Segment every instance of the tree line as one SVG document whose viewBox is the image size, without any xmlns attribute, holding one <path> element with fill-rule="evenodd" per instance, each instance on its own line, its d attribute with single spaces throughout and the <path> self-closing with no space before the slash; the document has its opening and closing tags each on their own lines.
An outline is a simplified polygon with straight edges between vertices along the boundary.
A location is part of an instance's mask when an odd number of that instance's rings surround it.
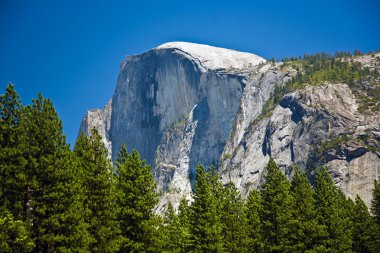
<svg viewBox="0 0 380 253">
<path fill-rule="evenodd" d="M 215 168 L 205 169 L 200 163 L 196 170 L 196 177 L 192 201 L 182 199 L 177 210 L 170 203 L 164 215 L 157 215 L 153 211 L 158 202 L 156 187 L 149 167 L 135 149 L 129 153 L 123 144 L 113 165 L 107 155 L 107 151 L 98 132 L 94 128 L 89 136 L 81 134 L 72 151 L 63 136 L 62 123 L 51 101 L 40 94 L 30 105 L 24 107 L 12 84 L 0 98 L 0 252 L 380 252 L 380 183 L 376 180 L 370 212 L 359 196 L 353 201 L 347 198 L 335 185 L 326 169 L 318 169 L 313 188 L 301 170 L 295 167 L 293 178 L 290 182 L 271 158 L 265 170 L 265 180 L 259 190 L 251 190 L 245 201 L 233 183 L 222 185 Z"/>
<path fill-rule="evenodd" d="M 257 120 L 270 116 L 274 108 L 286 94 L 303 88 L 307 85 L 322 85 L 326 82 L 337 83 L 346 83 L 359 100 L 360 104 L 359 109 L 364 110 L 370 109 L 374 111 L 378 110 L 380 106 L 378 102 L 380 98 L 380 86 L 379 80 L 380 74 L 379 70 L 364 66 L 359 62 L 351 59 L 352 53 L 343 52 L 337 52 L 333 55 L 324 52 L 313 54 L 306 54 L 302 57 L 292 57 L 283 59 L 282 69 L 289 66 L 296 70 L 296 74 L 289 79 L 284 85 L 276 85 L 270 97 L 265 103 Z M 361 51 L 355 50 L 353 56 L 358 56 L 362 55 Z"/>
</svg>

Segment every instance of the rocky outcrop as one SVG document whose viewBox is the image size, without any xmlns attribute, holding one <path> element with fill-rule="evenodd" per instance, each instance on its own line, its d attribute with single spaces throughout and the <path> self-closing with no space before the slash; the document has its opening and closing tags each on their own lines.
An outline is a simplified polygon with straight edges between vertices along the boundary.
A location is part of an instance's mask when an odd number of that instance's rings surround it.
<svg viewBox="0 0 380 253">
<path fill-rule="evenodd" d="M 255 55 L 231 50 L 189 43 L 177 42 L 162 45 L 152 50 L 140 55 L 126 57 L 122 64 L 114 95 L 112 99 L 112 109 L 111 124 L 107 134 L 112 144 L 112 156 L 114 160 L 119 149 L 124 142 L 129 149 L 136 148 L 152 167 L 158 186 L 158 191 L 163 193 L 162 206 L 165 206 L 166 199 L 172 199 L 190 192 L 195 175 L 195 168 L 200 161 L 207 167 L 218 162 L 239 110 L 242 96 L 249 96 L 247 90 L 255 90 L 260 104 L 268 98 L 274 86 L 275 81 L 270 81 L 271 77 L 280 79 L 283 75 L 270 68 L 264 59 Z"/>
<path fill-rule="evenodd" d="M 161 196 L 157 211 L 162 212 L 170 201 L 176 206 L 183 196 L 190 198 L 195 176 L 195 168 L 200 161 L 206 168 L 213 165 L 219 167 L 221 180 L 225 183 L 232 180 L 245 196 L 250 189 L 260 186 L 263 170 L 271 155 L 287 175 L 291 178 L 293 163 L 309 173 L 312 182 L 315 166 L 326 166 L 336 182 L 348 196 L 353 197 L 358 194 L 369 204 L 373 181 L 378 176 L 380 160 L 379 151 L 380 121 L 378 113 L 362 113 L 357 96 L 346 84 L 334 84 L 326 83 L 322 86 L 309 86 L 301 90 L 285 95 L 274 109 L 264 117 L 260 113 L 276 87 L 280 87 L 298 72 L 290 67 L 284 68 L 281 63 L 269 63 L 257 55 L 203 45 L 181 42 L 165 43 L 141 55 L 129 56 L 121 63 L 119 76 L 113 98 L 103 110 L 90 110 L 83 121 L 80 130 L 88 134 L 92 127 L 98 128 L 113 160 L 124 142 L 129 150 L 135 147 L 151 166 Z M 371 64 L 374 60 L 362 57 L 366 64 Z"/>
<path fill-rule="evenodd" d="M 112 155 L 112 142 L 109 134 L 111 126 L 112 104 L 112 100 L 111 98 L 103 109 L 94 109 L 87 111 L 86 115 L 83 119 L 80 127 L 79 134 L 83 133 L 89 136 L 91 132 L 91 129 L 96 128 L 101 136 L 106 148 L 107 148 L 109 157 L 113 156 Z"/>
<path fill-rule="evenodd" d="M 354 198 L 357 194 L 369 205 L 374 181 L 380 173 L 380 153 L 374 150 L 380 147 L 374 133 L 379 132 L 380 118 L 379 113 L 362 114 L 357 111 L 358 102 L 351 90 L 346 84 L 326 84 L 322 86 L 310 86 L 304 89 L 285 96 L 275 108 L 270 116 L 255 122 L 246 130 L 244 136 L 238 145 L 227 145 L 222 157 L 229 157 L 222 162 L 221 171 L 221 178 L 224 182 L 233 181 L 239 188 L 243 194 L 247 194 L 250 189 L 259 186 L 262 179 L 262 171 L 271 155 L 288 176 L 292 174 L 291 165 L 296 164 L 309 174 L 312 182 L 314 173 L 313 169 L 325 165 L 333 177 L 335 182 L 347 196 Z M 374 148 L 367 146 L 372 141 Z"/>
</svg>

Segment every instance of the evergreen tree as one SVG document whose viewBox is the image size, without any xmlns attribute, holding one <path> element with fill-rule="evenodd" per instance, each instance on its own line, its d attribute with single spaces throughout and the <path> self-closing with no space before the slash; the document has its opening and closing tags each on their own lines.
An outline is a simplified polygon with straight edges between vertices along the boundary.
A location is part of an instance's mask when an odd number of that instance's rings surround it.
<svg viewBox="0 0 380 253">
<path fill-rule="evenodd" d="M 193 248 L 194 252 L 219 252 L 223 251 L 223 244 L 222 227 L 220 219 L 220 213 L 218 208 L 220 203 L 218 198 L 216 197 L 214 189 L 218 187 L 211 182 L 210 181 L 210 175 L 205 170 L 203 166 L 199 164 L 196 170 L 196 176 L 194 196 L 194 201 L 191 206 L 192 212 L 192 239 L 194 243 Z"/>
<path fill-rule="evenodd" d="M 224 249 L 227 252 L 248 252 L 249 241 L 248 232 L 248 222 L 244 202 L 241 197 L 240 193 L 237 189 L 234 184 L 230 182 L 225 186 L 224 190 L 222 208 L 221 210 L 222 216 L 221 222 L 223 227 Z"/>
<path fill-rule="evenodd" d="M 320 252 L 326 250 L 321 242 L 322 237 L 327 235 L 326 229 L 321 225 L 319 225 L 315 215 L 317 214 L 315 205 L 314 192 L 304 173 L 296 166 L 291 186 L 291 193 L 294 199 L 294 207 L 293 214 L 296 221 L 295 233 L 291 233 L 292 243 L 294 246 L 294 252 L 301 252 L 314 251 Z"/>
<path fill-rule="evenodd" d="M 380 252 L 380 181 L 376 180 L 374 182 L 374 187 L 372 196 L 371 211 L 373 216 L 372 218 L 374 223 L 372 227 L 371 236 L 371 240 L 369 244 L 369 248 L 370 248 L 372 252 Z"/>
<path fill-rule="evenodd" d="M 163 225 L 161 229 L 163 235 L 162 238 L 164 246 L 163 245 L 164 251 L 173 252 L 180 252 L 178 251 L 177 251 L 176 242 L 177 241 L 173 240 L 176 236 L 176 224 L 178 220 L 178 217 L 175 212 L 173 205 L 169 202 L 167 209 L 164 215 L 164 218 Z"/>
<path fill-rule="evenodd" d="M 21 121 L 23 108 L 19 96 L 15 90 L 13 85 L 9 84 L 6 89 L 6 93 L 0 96 L 0 210 L 6 211 L 10 211 L 13 216 L 18 219 L 24 219 L 24 211 L 26 208 L 26 204 L 24 200 L 24 194 L 27 183 L 27 177 L 25 169 L 26 160 L 23 153 L 25 141 L 24 140 L 23 130 L 20 123 Z"/>
<path fill-rule="evenodd" d="M 353 227 L 353 239 L 352 237 L 353 244 L 352 249 L 353 247 L 354 252 L 362 253 L 369 252 L 377 252 L 375 251 L 371 251 L 371 243 L 373 240 L 375 229 L 373 219 L 370 214 L 367 207 L 360 197 L 356 195 L 354 210 L 352 218 L 354 226 Z"/>
<path fill-rule="evenodd" d="M 176 224 L 175 229 L 175 230 L 178 235 L 177 239 L 177 243 L 178 252 L 189 252 L 192 244 L 191 237 L 191 208 L 189 205 L 188 201 L 184 197 L 180 202 L 178 210 L 178 227 Z"/>
<path fill-rule="evenodd" d="M 62 132 L 62 124 L 50 100 L 43 98 L 40 93 L 37 99 L 34 99 L 32 106 L 26 107 L 23 113 L 22 127 L 26 137 L 26 150 L 24 151 L 27 162 L 25 166 L 27 178 L 27 184 L 23 194 L 24 198 L 25 220 L 32 223 L 32 235 L 35 240 L 35 252 L 76 251 L 86 251 L 88 236 L 86 232 L 86 226 L 83 220 L 83 209 L 81 195 L 79 194 L 81 189 L 76 170 L 76 162 L 68 146 L 65 141 L 65 137 Z"/>
<path fill-rule="evenodd" d="M 324 168 L 317 172 L 315 190 L 315 195 L 317 210 L 317 216 L 319 224 L 325 226 L 327 231 L 326 236 L 322 238 L 322 243 L 329 252 L 350 252 L 352 247 L 352 242 L 351 235 L 352 231 L 351 222 L 348 215 L 351 211 L 347 209 L 350 205 L 345 198 L 343 193 L 336 187 L 330 175 L 325 168 Z"/>
<path fill-rule="evenodd" d="M 165 219 L 164 223 L 163 232 L 165 234 L 164 239 L 164 252 L 187 252 L 186 249 L 186 245 L 184 245 L 184 240 L 187 235 L 183 233 L 184 231 L 182 226 L 181 228 L 181 222 L 179 217 L 175 212 L 173 207 L 170 202 L 167 210 L 165 214 Z"/>
<path fill-rule="evenodd" d="M 92 252 L 115 252 L 119 250 L 121 242 L 120 230 L 117 218 L 118 211 L 117 208 L 117 195 L 116 186 L 112 165 L 107 153 L 106 149 L 97 130 L 92 128 L 90 138 L 86 137 L 82 132 L 76 143 L 74 151 L 80 162 L 80 168 L 82 172 L 84 196 L 84 205 L 86 209 L 86 213 L 85 220 L 89 227 L 89 231 L 91 238 L 89 249 Z"/>
<path fill-rule="evenodd" d="M 119 153 L 116 164 L 118 174 L 117 187 L 120 194 L 119 202 L 121 210 L 120 211 L 119 220 L 124 241 L 122 248 L 122 252 L 129 252 L 133 251 L 137 252 L 150 250 L 155 251 L 154 235 L 157 233 L 157 229 L 160 225 L 159 218 L 153 214 L 153 209 L 158 202 L 156 193 L 155 192 L 156 186 L 149 167 L 144 160 L 141 160 L 139 154 L 135 149 L 129 155 L 124 144 Z"/>
<path fill-rule="evenodd" d="M 261 228 L 260 215 L 263 211 L 262 208 L 262 204 L 260 192 L 257 190 L 251 190 L 248 196 L 246 204 L 246 208 L 248 223 L 249 248 L 249 252 L 253 252 L 257 253 L 259 252 L 263 252 L 264 245 L 262 239 L 261 232 Z"/>
<path fill-rule="evenodd" d="M 372 196 L 371 211 L 378 225 L 379 224 L 380 226 L 380 182 L 379 180 L 375 180 L 374 183 L 374 187 Z"/>
<path fill-rule="evenodd" d="M 15 220 L 12 214 L 5 211 L 0 214 L 0 253 L 23 252 L 30 252 L 34 247 L 34 243 L 31 237 L 30 232 L 26 223 L 21 220 Z"/>
<path fill-rule="evenodd" d="M 290 193 L 290 183 L 284 174 L 271 157 L 266 168 L 265 182 L 262 186 L 261 194 L 263 207 L 260 219 L 262 226 L 262 233 L 264 241 L 264 251 L 269 252 L 293 252 L 292 242 L 289 236 L 294 230 L 294 223 L 292 211 L 294 207 L 294 200 Z"/>
</svg>

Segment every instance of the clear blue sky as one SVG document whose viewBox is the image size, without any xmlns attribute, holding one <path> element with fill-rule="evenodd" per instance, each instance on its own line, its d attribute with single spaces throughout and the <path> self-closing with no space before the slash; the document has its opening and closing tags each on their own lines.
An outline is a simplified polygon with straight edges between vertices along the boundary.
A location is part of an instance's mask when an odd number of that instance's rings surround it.
<svg viewBox="0 0 380 253">
<path fill-rule="evenodd" d="M 331 52 L 358 49 L 366 52 L 380 49 L 380 0 L 367 0 L 353 1 L 349 0 L 281 1 L 242 1 L 238 0 L 224 1 L 189 0 L 185 1 L 164 0 L 156 1 L 110 1 L 78 1 L 0 0 L 0 87 L 3 94 L 7 83 L 12 82 L 22 97 L 24 104 L 29 104 L 40 90 L 45 97 L 51 98 L 63 122 L 68 141 L 73 145 L 82 119 L 87 109 L 103 107 L 112 95 L 114 90 L 120 63 L 126 55 L 141 53 L 167 41 L 187 41 L 207 44 L 251 52 L 266 58 L 275 57 L 280 59 L 286 56 L 295 56 L 322 51 Z"/>
</svg>

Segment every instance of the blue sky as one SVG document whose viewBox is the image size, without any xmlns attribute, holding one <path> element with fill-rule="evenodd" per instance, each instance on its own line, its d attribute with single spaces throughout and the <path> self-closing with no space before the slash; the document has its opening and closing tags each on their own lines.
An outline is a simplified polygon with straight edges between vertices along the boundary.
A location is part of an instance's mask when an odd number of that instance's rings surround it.
<svg viewBox="0 0 380 253">
<path fill-rule="evenodd" d="M 13 82 L 26 105 L 41 91 L 44 96 L 51 98 L 63 122 L 68 142 L 74 144 L 81 120 L 87 109 L 103 107 L 112 95 L 114 90 L 120 63 L 126 55 L 141 53 L 168 41 L 185 41 L 201 43 L 229 48 L 237 50 L 251 52 L 266 58 L 276 57 L 280 59 L 286 56 L 295 56 L 322 51 L 333 53 L 338 50 L 352 50 L 357 49 L 366 52 L 380 49 L 380 2 L 375 0 L 353 1 L 349 0 L 291 1 L 237 1 L 176 1 L 172 0 L 150 1 L 80 1 L 0 0 L 0 86 L 2 94 L 9 82 Z"/>
</svg>

